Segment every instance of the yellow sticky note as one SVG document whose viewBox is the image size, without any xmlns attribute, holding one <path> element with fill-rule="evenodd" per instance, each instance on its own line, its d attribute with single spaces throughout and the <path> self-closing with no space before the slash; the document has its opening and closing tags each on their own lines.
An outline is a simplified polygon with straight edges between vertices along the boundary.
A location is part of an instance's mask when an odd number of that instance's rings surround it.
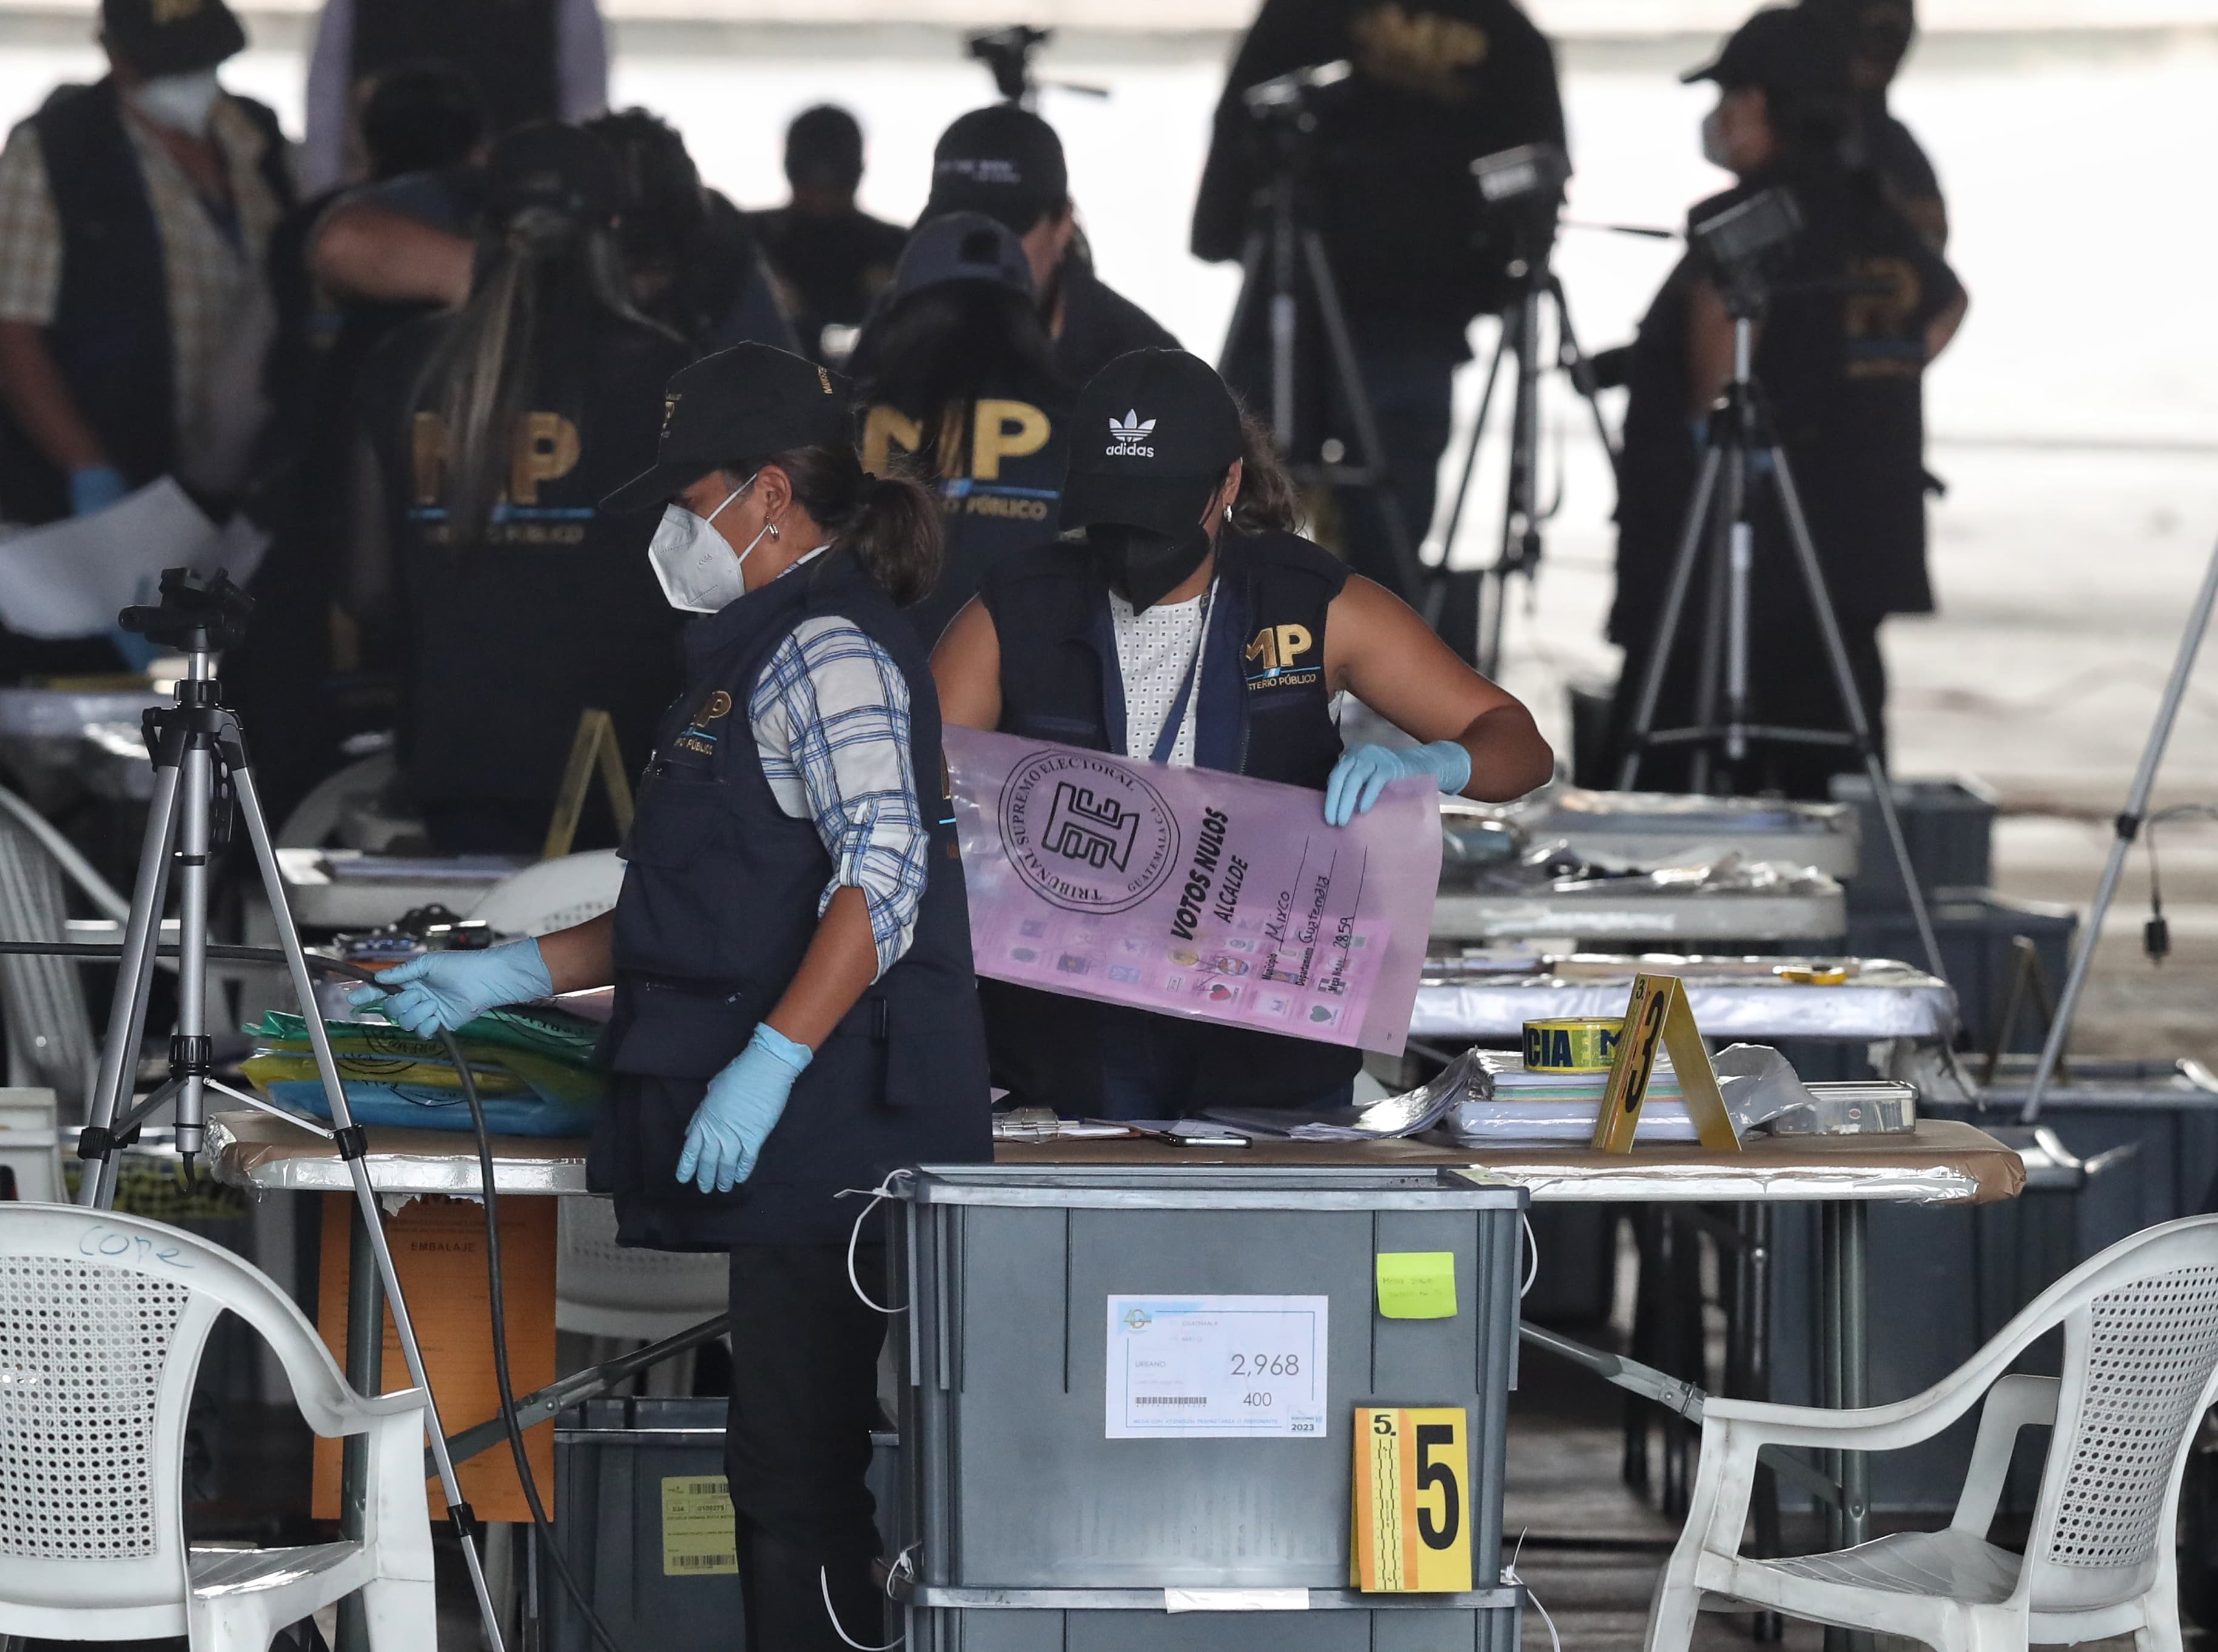
<svg viewBox="0 0 2218 1652">
<path fill-rule="evenodd" d="M 663 1575 L 691 1576 L 736 1573 L 735 1520 L 725 1476 L 666 1477 L 661 1480 Z"/>
<path fill-rule="evenodd" d="M 1380 1253 L 1375 1257 L 1379 1311 L 1385 1318 L 1419 1320 L 1455 1317 L 1457 1311 L 1454 1265 L 1455 1257 L 1453 1252 L 1425 1252 L 1418 1253 Z"/>
</svg>

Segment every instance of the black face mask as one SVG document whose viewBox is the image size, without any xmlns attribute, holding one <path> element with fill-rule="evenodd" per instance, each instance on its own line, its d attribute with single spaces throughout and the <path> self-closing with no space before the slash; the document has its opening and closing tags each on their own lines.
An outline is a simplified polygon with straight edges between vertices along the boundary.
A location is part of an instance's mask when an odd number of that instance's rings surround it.
<svg viewBox="0 0 2218 1652">
<path fill-rule="evenodd" d="M 1140 611 L 1154 605 L 1192 576 L 1209 554 L 1212 544 L 1205 529 L 1198 523 L 1175 536 L 1121 524 L 1097 524 L 1088 528 L 1087 536 L 1112 589 Z"/>
</svg>

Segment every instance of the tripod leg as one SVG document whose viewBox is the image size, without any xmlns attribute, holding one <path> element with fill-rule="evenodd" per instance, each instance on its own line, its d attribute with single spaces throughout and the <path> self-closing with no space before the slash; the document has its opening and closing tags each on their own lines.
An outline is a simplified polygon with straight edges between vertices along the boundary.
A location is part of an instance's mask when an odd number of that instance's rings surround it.
<svg viewBox="0 0 2218 1652">
<path fill-rule="evenodd" d="M 2067 974 L 2031 1081 L 2021 1117 L 2026 1124 L 2037 1121 L 2049 1079 L 2058 1067 L 2127 857 L 2143 821 L 2159 766 L 2189 683 L 2197 653 L 2218 604 L 2218 548 L 2215 549 L 2189 619 L 2123 811 L 2116 819 L 2115 837 L 2091 908 L 2082 925 Z"/>
<path fill-rule="evenodd" d="M 1620 767 L 1619 789 L 1632 790 L 1652 727 L 1671 648 L 1676 641 L 1722 463 L 1722 450 L 1713 447 L 1706 452 L 1682 533 L 1672 575 L 1644 673 L 1633 721 Z"/>
<path fill-rule="evenodd" d="M 1916 873 L 1897 811 L 1893 792 L 1879 753 L 1855 683 L 1853 671 L 1785 451 L 1775 445 L 1769 449 L 1775 480 L 1798 566 L 1819 628 L 1846 719 L 1862 757 L 1902 879 L 1930 973 L 1946 981 L 1947 973 L 1921 885 Z"/>
<path fill-rule="evenodd" d="M 1720 482 L 1720 498 L 1712 522 L 1713 567 L 1707 597 L 1701 672 L 1695 696 L 1694 722 L 1706 734 L 1694 747 L 1689 781 L 1692 791 L 1708 792 L 1712 783 L 1710 767 L 1720 699 L 1731 699 L 1736 678 L 1745 681 L 1744 661 L 1737 660 L 1732 652 L 1736 640 L 1731 621 L 1738 572 L 1743 568 L 1735 554 L 1744 544 L 1747 470 L 1746 450 L 1737 443 L 1725 448 Z M 1738 763 L 1737 728 L 1725 731 L 1727 756 Z"/>
<path fill-rule="evenodd" d="M 1230 374 L 1235 364 L 1235 356 L 1247 330 L 1252 323 L 1265 252 L 1265 238 L 1260 231 L 1251 231 L 1244 240 L 1242 257 L 1242 283 L 1228 329 L 1219 362 L 1220 373 Z"/>
<path fill-rule="evenodd" d="M 1559 364 L 1564 368 L 1577 393 L 1585 402 L 1593 418 L 1597 434 L 1614 473 L 1620 468 L 1620 449 L 1617 438 L 1610 430 L 1599 403 L 1599 388 L 1590 361 L 1585 355 L 1576 336 L 1567 300 L 1560 279 L 1551 273 L 1547 288 L 1555 303 L 1559 331 Z"/>
<path fill-rule="evenodd" d="M 96 1078 L 89 1100 L 87 1124 L 77 1149 L 83 1164 L 78 1198 L 86 1207 L 102 1208 L 113 1191 L 102 1185 L 111 1180 L 114 1122 L 127 1105 L 133 1087 L 164 897 L 180 777 L 176 761 L 158 764 L 116 979 L 115 992 Z"/>
<path fill-rule="evenodd" d="M 1521 573 L 1530 579 L 1540 554 L 1537 492 L 1539 463 L 1540 301 L 1538 292 L 1528 287 L 1514 311 L 1512 424 L 1509 473 L 1499 554 L 1490 576 L 1490 596 L 1477 663 L 1481 675 L 1498 676 L 1511 579 Z"/>
<path fill-rule="evenodd" d="M 474 1524 L 456 1477 L 443 1426 L 381 1221 L 378 1201 L 363 1160 L 364 1142 L 351 1117 L 300 941 L 285 896 L 284 884 L 244 747 L 234 733 L 226 742 L 224 755 L 236 795 L 238 815 L 246 827 L 305 1023 L 362 1219 L 412 1384 L 424 1391 L 429 1446 L 449 1513 L 464 1531 Z M 476 1545 L 467 1539 L 461 1543 L 489 1648 L 502 1652 L 499 1614 L 492 1598 Z"/>
<path fill-rule="evenodd" d="M 1448 553 L 1453 550 L 1474 478 L 1495 389 L 1511 345 L 1511 328 L 1506 315 L 1477 407 L 1467 449 L 1442 540 L 1444 571 Z"/>
<path fill-rule="evenodd" d="M 1362 465 L 1372 474 L 1391 556 L 1409 600 L 1416 601 L 1425 585 L 1425 571 L 1418 562 L 1411 526 L 1402 517 L 1399 500 L 1391 484 L 1391 472 L 1372 403 L 1321 238 L 1313 231 L 1304 231 L 1302 241 L 1331 356 L 1363 455 Z M 1427 523 L 1414 525 L 1419 535 L 1430 526 Z"/>
</svg>

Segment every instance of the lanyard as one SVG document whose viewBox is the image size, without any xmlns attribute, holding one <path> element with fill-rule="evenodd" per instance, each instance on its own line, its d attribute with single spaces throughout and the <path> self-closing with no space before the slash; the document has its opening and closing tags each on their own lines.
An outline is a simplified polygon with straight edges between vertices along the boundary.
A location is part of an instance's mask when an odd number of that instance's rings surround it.
<svg viewBox="0 0 2218 1652">
<path fill-rule="evenodd" d="M 1212 577 L 1201 613 L 1199 628 L 1193 652 L 1174 701 L 1155 744 L 1150 760 L 1158 764 L 1168 764 L 1175 748 L 1205 653 L 1212 616 L 1217 580 Z"/>
</svg>

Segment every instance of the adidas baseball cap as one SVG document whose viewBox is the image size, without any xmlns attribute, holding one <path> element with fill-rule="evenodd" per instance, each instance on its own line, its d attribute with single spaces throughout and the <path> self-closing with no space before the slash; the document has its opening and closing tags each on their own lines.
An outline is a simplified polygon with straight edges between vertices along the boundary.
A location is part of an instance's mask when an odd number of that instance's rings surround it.
<svg viewBox="0 0 2218 1652">
<path fill-rule="evenodd" d="M 745 467 L 795 449 L 840 445 L 850 441 L 848 381 L 807 359 L 752 341 L 709 356 L 678 371 L 667 383 L 656 464 L 606 496 L 599 508 L 615 514 L 660 505 L 719 467 Z"/>
<path fill-rule="evenodd" d="M 1229 467 L 1245 451 L 1239 406 L 1217 372 L 1201 359 L 1181 350 L 1150 348 L 1114 358 L 1081 389 L 1070 418 L 1067 476 L 1062 497 L 1062 523 L 1066 528 L 1114 523 L 1173 535 L 1192 528 Z"/>
</svg>

